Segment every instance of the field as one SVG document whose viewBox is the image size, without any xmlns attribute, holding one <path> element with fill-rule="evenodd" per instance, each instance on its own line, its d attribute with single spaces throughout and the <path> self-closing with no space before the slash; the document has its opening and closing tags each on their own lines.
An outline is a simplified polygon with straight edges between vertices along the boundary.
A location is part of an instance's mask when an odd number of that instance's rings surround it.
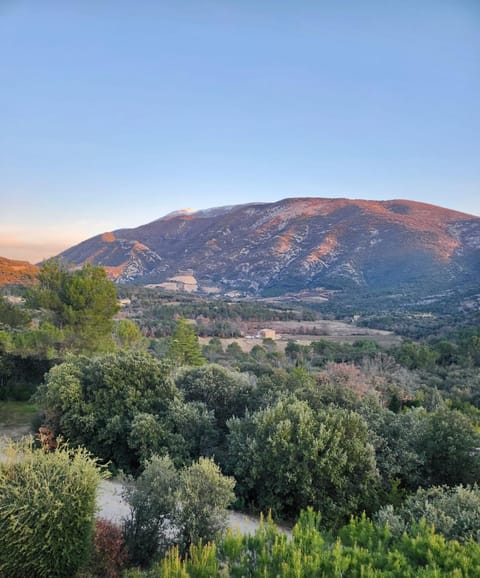
<svg viewBox="0 0 480 578">
<path fill-rule="evenodd" d="M 289 341 L 292 341 L 307 345 L 314 341 L 323 340 L 329 340 L 338 342 L 351 343 L 360 339 L 368 339 L 376 342 L 380 345 L 386 347 L 400 343 L 402 339 L 393 332 L 359 327 L 353 324 L 338 321 L 320 320 L 318 321 L 272 321 L 263 324 L 259 322 L 248 323 L 247 337 L 221 339 L 224 349 L 232 342 L 237 343 L 244 352 L 249 352 L 254 346 L 262 343 L 261 338 L 256 337 L 261 329 L 273 329 L 276 334 L 275 342 L 278 350 L 283 351 Z M 211 338 L 200 338 L 201 345 L 207 344 Z"/>
</svg>

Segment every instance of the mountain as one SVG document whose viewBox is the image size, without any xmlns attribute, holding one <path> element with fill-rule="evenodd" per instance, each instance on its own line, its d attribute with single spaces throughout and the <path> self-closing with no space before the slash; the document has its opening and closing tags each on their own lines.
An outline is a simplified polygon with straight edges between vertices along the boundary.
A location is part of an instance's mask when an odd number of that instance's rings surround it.
<svg viewBox="0 0 480 578">
<path fill-rule="evenodd" d="M 140 227 L 107 232 L 80 243 L 61 254 L 61 258 L 75 265 L 91 262 L 105 267 L 109 275 L 118 282 L 143 284 L 180 283 L 183 278 L 191 290 L 204 286 L 213 286 L 223 291 L 236 290 L 259 294 L 264 293 L 276 294 L 320 287 L 335 289 L 350 288 L 390 288 L 402 285 L 448 287 L 450 283 L 477 282 L 480 278 L 480 218 L 432 205 L 405 200 L 375 201 L 311 198 L 291 198 L 272 203 L 255 203 L 197 211 L 186 210 L 173 213 Z"/>
<path fill-rule="evenodd" d="M 0 286 L 9 285 L 26 285 L 33 284 L 38 273 L 38 267 L 35 266 L 26 261 L 11 260 L 0 256 Z"/>
</svg>

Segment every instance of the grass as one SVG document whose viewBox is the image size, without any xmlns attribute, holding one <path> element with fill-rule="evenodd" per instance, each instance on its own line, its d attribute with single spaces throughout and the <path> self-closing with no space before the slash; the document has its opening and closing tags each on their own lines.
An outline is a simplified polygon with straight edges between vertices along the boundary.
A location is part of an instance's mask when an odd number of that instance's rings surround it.
<svg viewBox="0 0 480 578">
<path fill-rule="evenodd" d="M 29 402 L 7 401 L 0 401 L 0 435 L 7 433 L 9 434 L 13 430 L 29 428 L 31 421 L 38 409 L 36 405 Z"/>
</svg>

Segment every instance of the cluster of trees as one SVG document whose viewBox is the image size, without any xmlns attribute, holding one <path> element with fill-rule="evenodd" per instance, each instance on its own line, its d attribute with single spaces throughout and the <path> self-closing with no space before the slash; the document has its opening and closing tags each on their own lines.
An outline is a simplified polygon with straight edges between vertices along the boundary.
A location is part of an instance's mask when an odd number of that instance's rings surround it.
<svg viewBox="0 0 480 578">
<path fill-rule="evenodd" d="M 372 512 L 389 502 L 393 486 L 409 492 L 433 485 L 472 484 L 480 477 L 478 414 L 469 415 L 450 406 L 439 396 L 425 397 L 423 407 L 407 407 L 402 411 L 385 408 L 385 398 L 379 390 L 365 387 L 361 372 L 348 364 L 329 367 L 318 378 L 299 368 L 257 378 L 210 364 L 176 370 L 145 352 L 121 352 L 96 358 L 78 357 L 52 368 L 37 393 L 37 400 L 44 409 L 47 422 L 53 431 L 125 471 L 138 472 L 143 462 L 153 455 L 169 455 L 177 466 L 184 466 L 203 456 L 214 457 L 224 472 L 236 478 L 238 505 L 259 510 L 271 509 L 278 516 L 293 519 L 305 507 L 312 505 L 321 512 L 326 525 L 333 527 L 347 520 L 349 515 L 365 510 Z"/>
<path fill-rule="evenodd" d="M 186 467 L 177 469 L 170 458 L 154 456 L 144 464 L 144 470 L 137 480 L 130 478 L 123 493 L 130 511 L 119 526 L 102 518 L 95 520 L 97 489 L 108 472 L 83 448 L 70 449 L 66 444 L 52 444 L 51 436 L 45 435 L 41 448 L 33 439 L 7 443 L 0 465 L 0 576 L 7 578 L 71 578 L 80 574 L 85 577 L 120 578 L 126 565 L 144 567 L 163 557 L 173 545 L 183 552 L 202 539 L 212 541 L 226 529 L 227 506 L 234 500 L 234 480 L 224 476 L 212 460 L 202 458 Z"/>
<path fill-rule="evenodd" d="M 308 308 L 278 304 L 269 304 L 250 301 L 239 302 L 217 299 L 207 299 L 190 295 L 172 294 L 144 289 L 139 287 L 131 288 L 124 287 L 119 290 L 121 296 L 129 299 L 129 303 L 125 308 L 125 312 L 138 323 L 144 333 L 150 337 L 161 338 L 172 335 L 179 317 L 196 320 L 197 334 L 202 337 L 214 336 L 227 338 L 238 337 L 242 334 L 245 322 L 261 322 L 298 320 L 311 321 L 316 320 L 316 314 Z"/>
<path fill-rule="evenodd" d="M 302 513 L 289 539 L 269 520 L 260 526 L 253 536 L 243 536 L 232 531 L 215 542 L 191 546 L 188 557 L 181 559 L 178 550 L 174 550 L 162 561 L 147 572 L 130 571 L 127 578 L 212 578 L 226 576 L 237 578 L 248 576 L 254 578 L 269 576 L 284 578 L 331 576 L 341 576 L 345 578 L 361 578 L 365 577 L 386 578 L 398 577 L 413 578 L 475 578 L 480 568 L 480 544 L 471 541 L 464 544 L 447 540 L 424 522 L 414 525 L 400 536 L 393 534 L 387 526 L 376 525 L 364 516 L 353 519 L 346 525 L 333 534 L 321 532 L 321 517 L 310 509 Z"/>
<path fill-rule="evenodd" d="M 150 566 L 154 560 L 166 555 L 170 548 L 177 546 L 182 553 L 186 552 L 191 544 L 197 544 L 200 540 L 212 541 L 227 528 L 226 509 L 234 500 L 233 490 L 235 483 L 233 479 L 222 475 L 219 467 L 211 459 L 203 458 L 181 469 L 176 468 L 172 460 L 168 457 L 153 456 L 151 460 L 147 461 L 143 471 L 136 481 L 127 486 L 125 496 L 130 508 L 130 515 L 124 522 L 124 537 L 130 563 L 137 566 Z"/>
<path fill-rule="evenodd" d="M 117 540 L 112 529 L 99 528 L 94 540 L 108 542 L 118 557 L 142 567 L 174 550 L 149 572 L 151 576 L 179 576 L 254 575 L 328 575 L 332 568 L 346 576 L 377 575 L 453 576 L 452 559 L 467 577 L 478 567 L 479 489 L 474 485 L 480 478 L 480 382 L 478 378 L 480 334 L 475 328 L 429 343 L 406 342 L 386 352 L 372 341 L 360 340 L 350 345 L 323 340 L 307 345 L 291 343 L 280 353 L 272 340 L 265 340 L 246 353 L 233 343 L 225 351 L 217 338 L 201 350 L 193 325 L 167 308 L 174 324 L 168 329 L 169 339 L 162 347 L 150 347 L 134 322 L 112 320 L 118 308 L 114 288 L 101 269 L 89 266 L 73 273 L 53 262 L 43 269 L 38 286 L 27 296 L 28 309 L 17 309 L 1 301 L 0 362 L 0 392 L 7 392 L 24 361 L 36 359 L 38 372 L 49 370 L 34 396 L 42 411 L 44 424 L 55 435 L 68 440 L 72 447 L 84 448 L 114 471 L 121 470 L 134 476 L 125 495 L 132 511 Z M 249 541 L 233 534 L 216 540 L 223 528 L 225 508 L 234 500 L 237 507 L 255 512 L 270 511 L 281 520 L 302 519 L 290 543 L 270 524 Z M 235 307 L 210 303 L 210 320 L 218 306 L 220 323 Z M 349 518 L 364 512 L 375 521 L 359 518 L 347 524 Z M 12 468 L 4 476 L 6 486 L 14 479 Z M 213 544 L 189 547 L 204 539 Z M 318 514 L 300 514 L 311 506 Z M 442 536 L 435 534 L 428 524 L 434 524 Z M 106 562 L 100 555 L 97 567 Z M 113 578 L 121 570 L 110 570 Z"/>
<path fill-rule="evenodd" d="M 26 293 L 24 306 L 15 305 L 0 296 L 0 399 L 28 399 L 42 379 L 45 372 L 71 354 L 91 354 L 113 351 L 119 348 L 143 346 L 144 342 L 139 328 L 131 320 L 114 321 L 114 316 L 119 310 L 115 287 L 107 278 L 103 268 L 89 265 L 72 272 L 63 263 L 52 261 L 44 265 L 40 271 L 37 284 Z"/>
</svg>

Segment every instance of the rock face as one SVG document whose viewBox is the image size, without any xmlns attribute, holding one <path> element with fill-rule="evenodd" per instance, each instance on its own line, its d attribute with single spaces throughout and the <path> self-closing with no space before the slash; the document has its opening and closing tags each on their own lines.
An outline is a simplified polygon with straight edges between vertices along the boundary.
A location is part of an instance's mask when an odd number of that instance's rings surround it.
<svg viewBox="0 0 480 578">
<path fill-rule="evenodd" d="M 273 203 L 259 203 L 217 208 L 197 212 L 179 211 L 138 228 L 117 230 L 87 240 L 61 254 L 62 258 L 75 265 L 91 262 L 105 267 L 109 275 L 118 282 L 143 284 L 162 283 L 186 270 L 190 270 L 200 284 L 218 286 L 225 290 L 279 293 L 319 287 L 336 288 L 356 287 L 377 288 L 416 284 L 443 285 L 480 280 L 480 218 L 428 204 L 402 200 L 379 201 L 309 198 L 292 198 Z"/>
<path fill-rule="evenodd" d="M 9 285 L 30 285 L 34 283 L 38 274 L 39 268 L 26 261 L 11 260 L 0 256 L 0 286 Z"/>
</svg>

